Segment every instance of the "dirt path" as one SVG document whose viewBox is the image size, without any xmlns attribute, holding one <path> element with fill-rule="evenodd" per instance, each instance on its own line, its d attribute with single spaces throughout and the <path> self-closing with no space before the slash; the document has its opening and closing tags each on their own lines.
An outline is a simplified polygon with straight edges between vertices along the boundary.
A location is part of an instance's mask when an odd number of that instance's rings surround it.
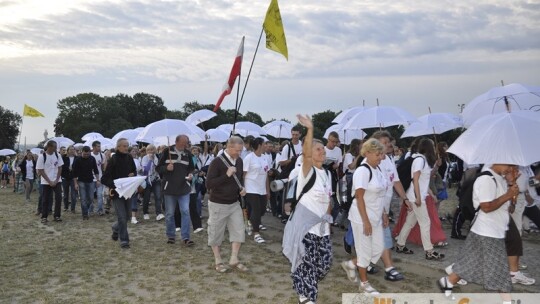
<svg viewBox="0 0 540 304">
<path fill-rule="evenodd" d="M 262 220 L 269 229 L 262 233 L 269 243 L 259 246 L 250 237 L 242 248 L 240 258 L 252 270 L 248 273 L 237 273 L 218 274 L 214 271 L 211 251 L 206 245 L 206 231 L 193 235 L 195 247 L 187 248 L 179 244 L 171 245 L 166 244 L 164 222 L 142 221 L 136 225 L 128 224 L 132 248 L 128 250 L 121 250 L 118 244 L 110 240 L 110 226 L 114 220 L 114 216 L 92 216 L 89 221 L 82 221 L 78 207 L 78 214 L 63 214 L 64 222 L 42 225 L 34 214 L 37 194 L 33 194 L 33 204 L 26 204 L 22 196 L 14 194 L 8 189 L 1 189 L 0 197 L 0 303 L 296 303 L 297 299 L 291 287 L 289 262 L 281 255 L 281 235 L 284 227 L 277 219 L 267 215 Z M 419 253 L 410 256 L 394 255 L 396 266 L 407 276 L 405 281 L 393 283 L 385 281 L 381 273 L 369 277 L 372 284 L 382 292 L 438 292 L 434 281 L 443 274 L 442 269 L 459 254 L 461 242 L 449 238 L 450 246 L 443 250 L 447 257 L 447 262 L 427 262 L 420 253 L 422 248 L 410 246 Z M 357 286 L 347 280 L 338 263 L 348 257 L 342 247 L 343 231 L 337 229 L 333 237 L 334 253 L 334 262 L 330 273 L 320 285 L 320 303 L 340 303 L 342 293 L 357 292 Z M 540 278 L 539 234 L 525 236 L 525 263 L 529 265 L 529 273 L 536 278 Z M 540 292 L 539 284 L 530 287 L 516 286 L 515 292 Z M 472 284 L 458 290 L 462 292 L 482 292 L 481 286 Z M 224 259 L 228 259 L 230 248 L 227 244 L 224 248 Z M 442 207 L 451 209 L 451 202 Z"/>
</svg>

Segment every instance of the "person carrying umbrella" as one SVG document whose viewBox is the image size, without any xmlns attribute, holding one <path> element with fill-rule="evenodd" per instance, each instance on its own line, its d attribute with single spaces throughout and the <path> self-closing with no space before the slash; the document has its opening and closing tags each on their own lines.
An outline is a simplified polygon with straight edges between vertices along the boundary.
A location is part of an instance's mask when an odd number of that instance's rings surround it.
<svg viewBox="0 0 540 304">
<path fill-rule="evenodd" d="M 181 231 L 181 235 L 184 245 L 193 247 L 194 243 L 190 238 L 190 231 L 191 221 L 189 207 L 191 187 L 192 173 L 194 169 L 191 152 L 188 150 L 189 146 L 189 138 L 185 135 L 178 135 L 173 146 L 166 148 L 163 152 L 158 164 L 157 169 L 163 177 L 163 191 L 165 206 L 165 215 L 167 243 L 171 244 L 175 244 L 175 223 L 174 219 L 175 207 L 178 204 L 181 214 L 181 220 L 182 224 Z"/>
<path fill-rule="evenodd" d="M 128 154 L 129 143 L 126 138 L 121 138 L 117 141 L 116 148 L 116 152 L 107 163 L 105 170 L 101 178 L 101 183 L 110 189 L 109 192 L 109 196 L 110 196 L 117 215 L 117 220 L 112 226 L 112 240 L 117 241 L 120 237 L 120 242 L 121 248 L 126 249 L 130 248 L 129 241 L 129 237 L 127 227 L 127 221 L 131 206 L 130 199 L 120 197 L 115 190 L 116 187 L 113 181 L 116 179 L 135 176 L 137 175 L 135 164 L 132 157 Z"/>
</svg>

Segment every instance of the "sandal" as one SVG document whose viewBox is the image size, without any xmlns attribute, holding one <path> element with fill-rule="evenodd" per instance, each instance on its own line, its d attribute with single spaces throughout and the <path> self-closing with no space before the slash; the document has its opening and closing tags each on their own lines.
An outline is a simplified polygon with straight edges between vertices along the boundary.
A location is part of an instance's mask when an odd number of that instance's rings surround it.
<svg viewBox="0 0 540 304">
<path fill-rule="evenodd" d="M 215 265 L 215 270 L 219 273 L 225 273 L 229 271 L 229 268 L 224 265 L 226 264 L 222 263 L 218 263 L 220 264 Z"/>
<path fill-rule="evenodd" d="M 187 239 L 183 241 L 185 246 L 190 247 L 194 245 L 195 243 L 191 240 Z"/>
<path fill-rule="evenodd" d="M 376 268 L 374 264 L 370 263 L 366 269 L 366 272 L 370 274 L 374 274 L 378 273 L 378 269 Z"/>
<path fill-rule="evenodd" d="M 259 244 L 265 243 L 265 240 L 258 234 L 254 236 L 254 241 Z"/>
<path fill-rule="evenodd" d="M 411 254 L 415 253 L 413 251 L 409 249 L 405 246 L 396 245 L 396 252 L 399 253 L 407 254 Z"/>
<path fill-rule="evenodd" d="M 385 271 L 385 280 L 392 281 L 399 281 L 404 279 L 404 276 L 400 273 L 394 268 L 392 268 L 388 271 Z"/>
<path fill-rule="evenodd" d="M 445 256 L 445 255 L 432 250 L 433 251 L 426 251 L 425 255 L 427 260 L 442 260 Z"/>
<path fill-rule="evenodd" d="M 229 267 L 232 269 L 236 269 L 240 271 L 241 272 L 246 272 L 250 270 L 247 267 L 241 263 L 238 263 L 234 264 L 229 264 Z"/>
<path fill-rule="evenodd" d="M 448 297 L 452 295 L 452 292 L 453 288 L 448 286 L 448 278 L 446 277 L 442 277 L 437 281 L 438 285 L 442 292 L 444 292 L 445 296 Z"/>
<path fill-rule="evenodd" d="M 435 247 L 440 248 L 448 246 L 448 243 L 444 241 L 440 241 L 442 242 L 439 242 L 435 244 L 432 245 Z"/>
</svg>

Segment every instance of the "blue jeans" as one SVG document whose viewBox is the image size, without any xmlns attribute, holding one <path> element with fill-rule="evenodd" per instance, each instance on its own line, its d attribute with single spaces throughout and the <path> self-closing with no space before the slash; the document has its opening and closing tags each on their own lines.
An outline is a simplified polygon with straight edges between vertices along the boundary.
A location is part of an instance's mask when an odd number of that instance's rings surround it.
<svg viewBox="0 0 540 304">
<path fill-rule="evenodd" d="M 75 189 L 75 183 L 73 179 L 62 179 L 62 185 L 64 197 L 63 196 L 64 204 L 64 209 L 68 209 L 69 205 L 69 199 L 71 199 L 71 211 L 74 211 L 75 209 L 77 197 L 77 192 Z"/>
<path fill-rule="evenodd" d="M 103 187 L 104 187 L 100 182 L 99 187 L 95 181 L 93 182 L 97 197 L 97 212 L 103 212 Z M 93 195 L 92 193 L 92 200 L 88 206 L 90 212 L 94 212 Z"/>
<path fill-rule="evenodd" d="M 88 213 L 88 209 L 90 205 L 93 200 L 94 186 L 94 182 L 80 182 L 79 180 L 78 185 L 81 198 L 81 203 L 82 215 L 87 217 Z"/>
<path fill-rule="evenodd" d="M 182 224 L 181 231 L 181 236 L 182 240 L 190 240 L 190 231 L 191 221 L 190 217 L 189 208 L 190 194 L 188 193 L 184 195 L 175 196 L 171 195 L 164 195 L 165 205 L 165 214 L 166 234 L 168 238 L 175 238 L 175 225 L 174 216 L 176 204 L 179 206 L 181 214 L 181 220 Z"/>
<path fill-rule="evenodd" d="M 161 189 L 161 184 L 159 181 L 155 181 L 152 185 L 147 185 L 147 186 L 144 192 L 143 207 L 143 214 L 149 214 L 149 204 L 152 192 L 154 194 L 155 206 L 156 215 L 162 214 L 162 210 L 161 206 L 162 202 Z"/>
<path fill-rule="evenodd" d="M 129 244 L 129 237 L 127 229 L 127 221 L 130 210 L 130 201 L 122 198 L 116 198 L 111 201 L 114 207 L 117 215 L 117 220 L 112 226 L 112 231 L 118 234 L 121 245 Z"/>
</svg>

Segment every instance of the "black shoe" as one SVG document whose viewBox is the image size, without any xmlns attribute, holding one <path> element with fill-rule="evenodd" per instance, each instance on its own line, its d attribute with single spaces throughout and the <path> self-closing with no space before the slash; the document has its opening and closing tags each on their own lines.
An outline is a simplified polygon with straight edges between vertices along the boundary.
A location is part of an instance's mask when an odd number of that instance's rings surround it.
<svg viewBox="0 0 540 304">
<path fill-rule="evenodd" d="M 54 220 L 56 222 L 62 222 L 62 219 L 59 217 L 55 217 Z"/>
<path fill-rule="evenodd" d="M 89 220 L 89 216 L 88 215 L 84 215 L 83 218 L 83 220 Z"/>
<path fill-rule="evenodd" d="M 46 223 L 48 222 L 47 218 L 41 218 L 41 223 L 45 224 Z"/>
<path fill-rule="evenodd" d="M 113 241 L 117 241 L 118 239 L 118 234 L 117 232 L 113 232 L 111 237 Z"/>
<path fill-rule="evenodd" d="M 464 240 L 466 239 L 466 236 L 462 235 L 451 235 L 451 238 L 455 239 Z"/>
<path fill-rule="evenodd" d="M 168 238 L 167 243 L 168 244 L 175 244 L 175 239 L 173 238 Z"/>
<path fill-rule="evenodd" d="M 376 268 L 374 264 L 370 264 L 366 269 L 366 272 L 370 274 L 374 274 L 378 273 L 378 269 Z"/>
<path fill-rule="evenodd" d="M 68 210 L 68 208 L 64 208 L 64 210 L 62 211 L 67 212 Z"/>
<path fill-rule="evenodd" d="M 121 248 L 124 249 L 129 249 L 130 247 L 131 246 L 127 243 L 123 244 L 121 244 Z"/>
</svg>

